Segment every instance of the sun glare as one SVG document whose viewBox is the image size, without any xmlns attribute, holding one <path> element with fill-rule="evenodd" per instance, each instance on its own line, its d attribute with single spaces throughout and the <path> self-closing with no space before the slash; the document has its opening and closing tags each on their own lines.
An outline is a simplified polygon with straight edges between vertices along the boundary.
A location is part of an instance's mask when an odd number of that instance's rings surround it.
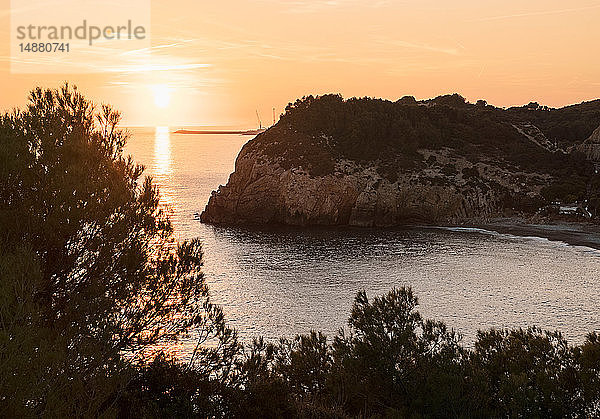
<svg viewBox="0 0 600 419">
<path fill-rule="evenodd" d="M 169 105 L 170 101 L 170 91 L 167 85 L 157 85 L 153 86 L 154 96 L 154 100 L 157 107 L 161 108 L 165 108 Z"/>
</svg>

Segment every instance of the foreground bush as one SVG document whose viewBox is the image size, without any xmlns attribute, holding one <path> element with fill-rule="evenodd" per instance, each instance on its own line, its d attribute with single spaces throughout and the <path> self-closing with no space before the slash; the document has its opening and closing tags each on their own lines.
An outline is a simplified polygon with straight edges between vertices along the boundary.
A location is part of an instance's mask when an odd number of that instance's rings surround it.
<svg viewBox="0 0 600 419">
<path fill-rule="evenodd" d="M 139 373 L 142 380 L 155 380 L 153 385 L 141 386 L 137 382 L 130 397 L 149 401 L 146 405 L 159 406 L 152 413 L 156 418 L 180 414 L 179 406 L 185 406 L 185 416 L 262 417 L 501 417 L 571 417 L 578 418 L 598 417 L 600 410 L 600 337 L 592 332 L 581 346 L 570 347 L 560 333 L 542 331 L 536 328 L 479 332 L 472 350 L 460 345 L 458 336 L 442 323 L 423 319 L 416 309 L 417 301 L 410 289 L 402 288 L 370 301 L 362 291 L 356 296 L 349 322 L 349 334 L 341 332 L 331 340 L 316 332 L 275 343 L 265 343 L 261 338 L 248 347 L 245 354 L 236 364 L 236 384 L 231 386 L 209 387 L 206 380 L 199 379 L 196 371 L 180 364 L 164 360 Z M 122 413 L 128 417 L 132 412 L 126 408 Z"/>
</svg>

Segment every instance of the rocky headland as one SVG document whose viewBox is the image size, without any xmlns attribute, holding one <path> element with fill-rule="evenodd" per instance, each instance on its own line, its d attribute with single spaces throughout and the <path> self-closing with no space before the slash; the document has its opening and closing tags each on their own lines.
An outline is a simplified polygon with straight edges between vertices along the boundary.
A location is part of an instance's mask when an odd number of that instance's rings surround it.
<svg viewBox="0 0 600 419">
<path fill-rule="evenodd" d="M 279 122 L 247 143 L 237 158 L 234 171 L 226 184 L 213 193 L 201 217 L 202 222 L 218 224 L 259 224 L 389 226 L 412 224 L 456 224 L 475 217 L 482 219 L 518 214 L 534 214 L 552 202 L 583 202 L 595 214 L 596 201 L 594 161 L 599 159 L 600 103 L 595 101 L 560 109 L 550 109 L 534 103 L 518 108 L 504 109 L 493 107 L 482 101 L 472 105 L 456 94 L 423 101 L 407 96 L 395 102 L 365 98 L 344 100 L 338 95 L 304 98 L 289 106 Z"/>
</svg>

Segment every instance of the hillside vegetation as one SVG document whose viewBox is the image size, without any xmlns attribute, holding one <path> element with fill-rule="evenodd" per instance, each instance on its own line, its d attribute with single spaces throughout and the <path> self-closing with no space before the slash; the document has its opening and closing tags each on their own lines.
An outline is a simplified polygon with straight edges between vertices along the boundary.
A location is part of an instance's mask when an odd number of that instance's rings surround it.
<svg viewBox="0 0 600 419">
<path fill-rule="evenodd" d="M 522 173 L 547 175 L 550 180 L 536 183 L 527 193 L 540 197 L 535 205 L 558 200 L 565 202 L 575 200 L 593 201 L 591 207 L 596 207 L 596 179 L 593 164 L 573 147 L 585 141 L 600 124 L 600 99 L 554 110 L 533 102 L 525 106 L 506 109 L 494 107 L 481 100 L 473 105 L 457 94 L 421 101 L 408 96 L 393 102 L 388 100 L 368 98 L 353 98 L 345 100 L 339 95 L 330 94 L 322 96 L 306 96 L 288 105 L 278 124 L 256 138 L 247 145 L 248 151 L 258 150 L 273 158 L 284 168 L 302 167 L 312 176 L 323 176 L 334 172 L 339 159 L 348 159 L 362 165 L 376 164 L 381 177 L 395 183 L 403 173 L 417 173 L 429 168 L 438 171 L 440 176 L 423 182 L 453 185 L 455 179 L 447 177 L 462 173 L 464 178 L 478 179 L 477 164 L 490 165 L 502 172 L 515 174 Z M 464 160 L 457 169 L 456 159 Z M 441 152 L 450 159 L 440 159 Z"/>
<path fill-rule="evenodd" d="M 386 160 L 393 156 L 401 155 L 418 159 L 417 149 L 440 149 L 446 147 L 454 149 L 474 160 L 483 156 L 500 158 L 530 170 L 555 170 L 576 160 L 578 156 L 566 156 L 562 153 L 553 153 L 530 141 L 526 141 L 513 125 L 530 121 L 535 123 L 550 141 L 557 142 L 566 147 L 584 141 L 600 124 L 600 102 L 598 101 L 561 109 L 545 110 L 527 107 L 506 110 L 483 104 L 470 104 L 457 94 L 420 102 L 404 98 L 394 102 L 380 99 L 364 98 L 343 99 L 340 95 L 308 96 L 289 104 L 278 125 L 276 130 L 290 130 L 305 137 L 304 141 L 311 139 L 332 152 L 333 156 L 364 160 L 381 158 Z M 288 152 L 300 155 L 303 150 L 301 142 L 294 145 Z M 289 136 L 288 141 L 299 141 L 299 137 Z"/>
</svg>

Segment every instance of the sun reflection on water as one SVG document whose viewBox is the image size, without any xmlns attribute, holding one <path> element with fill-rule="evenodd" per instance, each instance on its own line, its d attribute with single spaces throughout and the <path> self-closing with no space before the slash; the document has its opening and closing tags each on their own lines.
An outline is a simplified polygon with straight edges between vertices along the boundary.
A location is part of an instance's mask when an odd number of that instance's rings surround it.
<svg viewBox="0 0 600 419">
<path fill-rule="evenodd" d="M 154 174 L 158 177 L 168 177 L 172 174 L 171 159 L 171 147 L 169 127 L 161 126 L 155 128 L 154 158 Z"/>
<path fill-rule="evenodd" d="M 160 202 L 164 210 L 173 218 L 173 214 L 178 210 L 177 205 L 177 200 L 175 199 L 172 181 L 173 173 L 172 151 L 169 127 L 161 126 L 155 127 L 153 165 L 151 173 L 154 178 L 154 183 L 159 187 L 160 195 Z"/>
</svg>

